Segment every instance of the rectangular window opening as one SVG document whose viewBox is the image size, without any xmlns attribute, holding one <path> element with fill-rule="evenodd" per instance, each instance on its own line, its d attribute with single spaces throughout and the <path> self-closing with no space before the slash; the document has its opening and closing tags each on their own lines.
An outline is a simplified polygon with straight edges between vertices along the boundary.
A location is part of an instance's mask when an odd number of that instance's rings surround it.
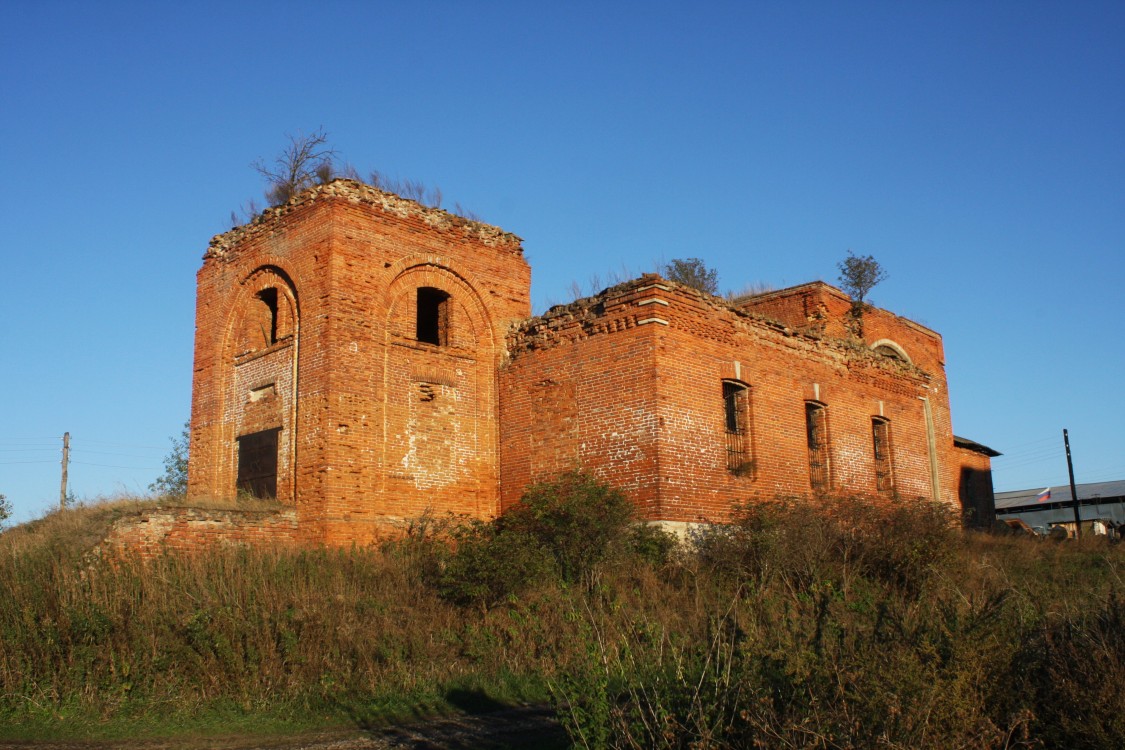
<svg viewBox="0 0 1125 750">
<path fill-rule="evenodd" d="M 829 489 L 830 485 L 830 474 L 826 416 L 826 410 L 823 404 L 812 402 L 806 402 L 805 407 L 807 440 L 809 457 L 810 483 L 814 490 L 821 491 Z"/>
<path fill-rule="evenodd" d="M 741 476 L 752 476 L 754 468 L 752 451 L 750 409 L 750 390 L 745 384 L 724 380 L 723 387 L 724 413 L 727 467 L 731 473 Z"/>
<path fill-rule="evenodd" d="M 271 345 L 277 342 L 278 324 L 278 293 L 276 288 L 266 288 L 257 293 L 257 297 L 262 301 L 266 308 L 262 323 L 262 334 L 266 345 Z"/>
<path fill-rule="evenodd" d="M 278 438 L 281 428 L 274 428 L 237 437 L 238 451 L 238 466 L 237 487 L 239 491 L 244 491 L 257 498 L 270 499 L 277 497 Z"/>
<path fill-rule="evenodd" d="M 448 339 L 450 295 L 442 290 L 431 287 L 419 287 L 417 294 L 416 341 L 442 346 L 448 345 Z"/>
<path fill-rule="evenodd" d="M 893 465 L 892 461 L 890 428 L 888 419 L 872 418 L 873 453 L 875 470 L 876 490 L 885 493 L 893 491 Z"/>
</svg>

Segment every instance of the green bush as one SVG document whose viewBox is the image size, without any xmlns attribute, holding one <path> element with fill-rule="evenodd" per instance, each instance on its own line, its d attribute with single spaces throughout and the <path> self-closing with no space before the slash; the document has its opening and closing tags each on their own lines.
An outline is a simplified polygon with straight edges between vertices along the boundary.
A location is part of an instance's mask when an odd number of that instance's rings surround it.
<svg viewBox="0 0 1125 750">
<path fill-rule="evenodd" d="M 427 578 L 444 599 L 463 605 L 479 605 L 487 609 L 506 601 L 535 582 L 548 576 L 552 570 L 552 562 L 546 551 L 529 536 L 507 530 L 497 523 L 486 523 L 473 520 L 452 531 L 453 552 L 444 557 L 444 561 Z"/>
<path fill-rule="evenodd" d="M 519 503 L 493 522 L 465 521 L 448 532 L 448 548 L 434 548 L 426 579 L 445 599 L 463 605 L 480 605 L 486 610 L 512 598 L 535 583 L 555 577 L 570 585 L 589 577 L 598 565 L 615 556 L 665 564 L 675 544 L 674 538 L 661 529 L 642 524 L 633 525 L 634 508 L 622 492 L 582 472 L 570 472 L 529 487 Z"/>
<path fill-rule="evenodd" d="M 954 555 L 960 536 L 948 507 L 930 500 L 875 500 L 863 497 L 827 497 L 812 501 L 786 499 L 750 504 L 735 509 L 729 524 L 704 526 L 692 532 L 691 544 L 698 557 L 715 575 L 751 580 L 762 585 L 779 576 L 797 591 L 828 583 L 844 590 L 854 581 L 869 578 L 894 586 L 903 596 L 916 597 L 946 561 Z"/>
<path fill-rule="evenodd" d="M 525 492 L 519 504 L 510 509 L 495 522 L 506 532 L 526 537 L 549 551 L 563 580 L 569 583 L 576 582 L 623 545 L 634 517 L 634 507 L 621 491 L 587 474 L 575 471 L 562 474 L 553 480 L 532 485 Z"/>
<path fill-rule="evenodd" d="M 645 523 L 634 523 L 629 530 L 627 537 L 627 549 L 631 557 L 642 560 L 655 567 L 662 567 L 669 563 L 679 543 L 676 536 L 659 526 Z"/>
</svg>

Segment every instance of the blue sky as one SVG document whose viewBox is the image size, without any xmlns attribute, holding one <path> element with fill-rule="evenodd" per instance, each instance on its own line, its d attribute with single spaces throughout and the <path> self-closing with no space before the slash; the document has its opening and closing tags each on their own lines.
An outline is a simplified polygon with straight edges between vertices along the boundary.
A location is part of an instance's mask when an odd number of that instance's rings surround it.
<svg viewBox="0 0 1125 750">
<path fill-rule="evenodd" d="M 571 299 L 570 286 L 653 270 L 662 258 L 701 257 L 718 270 L 724 290 L 760 281 L 778 287 L 837 276 L 836 264 L 849 251 L 876 256 L 890 275 L 870 296 L 875 303 L 928 325 L 944 335 L 955 432 L 1006 453 L 994 463 L 997 490 L 1057 485 L 1067 478 L 1060 431 L 1069 427 L 1078 482 L 1125 478 L 1125 408 L 1118 390 L 1125 368 L 1121 315 L 1125 277 L 1125 6 L 1119 2 L 737 2 L 100 3 L 9 0 L 0 4 L 0 330 L 0 488 L 23 521 L 58 503 L 61 434 L 72 433 L 71 488 L 82 499 L 145 491 L 190 410 L 195 273 L 211 236 L 229 228 L 231 214 L 265 187 L 249 163 L 281 151 L 287 134 L 324 128 L 343 157 L 357 167 L 439 186 L 447 199 L 524 238 L 537 310 Z"/>
</svg>

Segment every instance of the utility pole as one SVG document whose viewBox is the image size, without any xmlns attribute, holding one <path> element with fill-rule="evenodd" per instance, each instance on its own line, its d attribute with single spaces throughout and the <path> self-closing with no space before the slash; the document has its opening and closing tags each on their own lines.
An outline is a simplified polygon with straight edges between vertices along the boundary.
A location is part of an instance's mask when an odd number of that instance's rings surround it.
<svg viewBox="0 0 1125 750">
<path fill-rule="evenodd" d="M 69 452 L 70 448 L 69 444 L 70 440 L 69 432 L 65 432 L 63 438 L 62 463 L 60 497 L 60 509 L 65 509 L 66 505 L 67 493 L 68 474 Z"/>
<path fill-rule="evenodd" d="M 1071 453 L 1068 436 L 1068 431 L 1064 428 L 1063 433 L 1065 449 L 1068 467 L 1070 486 L 1072 497 L 1072 504 L 1076 530 L 1076 539 L 1081 537 L 1080 526 L 1079 500 L 1076 491 Z"/>
</svg>

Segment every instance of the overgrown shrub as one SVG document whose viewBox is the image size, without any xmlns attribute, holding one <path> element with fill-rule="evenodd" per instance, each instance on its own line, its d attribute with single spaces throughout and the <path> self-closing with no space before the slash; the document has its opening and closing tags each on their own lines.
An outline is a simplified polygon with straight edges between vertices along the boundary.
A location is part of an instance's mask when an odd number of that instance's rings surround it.
<svg viewBox="0 0 1125 750">
<path fill-rule="evenodd" d="M 663 567 L 671 561 L 673 554 L 679 545 L 678 537 L 657 525 L 644 523 L 635 523 L 630 527 L 627 537 L 627 548 L 631 557 L 641 560 L 655 567 Z"/>
<path fill-rule="evenodd" d="M 1020 650 L 1015 660 L 1013 687 L 1030 702 L 1025 706 L 1034 718 L 1034 727 L 1049 747 L 1064 747 L 1076 750 L 1125 748 L 1125 601 L 1114 591 L 1101 606 L 1086 612 L 1069 613 L 1055 621 L 1047 621 Z"/>
<path fill-rule="evenodd" d="M 634 516 L 634 507 L 621 491 L 588 474 L 574 471 L 562 474 L 553 480 L 534 484 L 527 489 L 518 504 L 509 510 L 495 522 L 503 531 L 525 537 L 547 550 L 553 558 L 563 580 L 569 583 L 576 582 L 623 545 Z"/>
<path fill-rule="evenodd" d="M 454 548 L 430 574 L 427 579 L 447 600 L 463 605 L 477 604 L 487 609 L 505 601 L 535 582 L 548 576 L 553 569 L 553 562 L 548 553 L 533 537 L 507 529 L 499 524 L 473 520 L 464 523 L 451 533 Z"/>
<path fill-rule="evenodd" d="M 697 527 L 690 538 L 698 558 L 718 576 L 734 576 L 764 584 L 780 575 L 790 587 L 800 590 L 827 583 L 846 589 L 856 580 L 867 577 L 895 586 L 903 595 L 916 597 L 931 578 L 955 552 L 960 539 L 952 514 L 945 505 L 930 500 L 875 500 L 863 497 L 826 497 L 813 501 L 785 499 L 750 504 L 736 508 L 729 523 Z"/>
<path fill-rule="evenodd" d="M 567 472 L 552 480 L 530 485 L 518 504 L 490 523 L 465 519 L 448 533 L 449 551 L 433 550 L 440 561 L 431 567 L 427 579 L 446 599 L 463 605 L 475 604 L 487 609 L 509 599 L 537 581 L 555 577 L 570 585 L 589 575 L 598 564 L 615 554 L 636 554 L 652 560 L 666 559 L 672 542 L 661 530 L 641 527 L 632 530 L 633 507 L 623 493 L 591 476 L 580 472 Z"/>
<path fill-rule="evenodd" d="M 570 735 L 583 746 L 664 748 L 827 747 L 1011 747 L 1028 728 L 1028 712 L 1000 710 L 993 676 L 1009 665 L 1022 615 L 1003 587 L 982 586 L 969 596 L 955 587 L 950 565 L 971 562 L 945 510 L 924 502 L 876 502 L 860 498 L 840 498 L 813 503 L 784 500 L 742 507 L 728 525 L 703 526 L 695 531 L 686 564 L 699 566 L 692 582 L 697 596 L 709 601 L 695 638 L 672 628 L 633 627 L 610 634 L 600 629 L 593 653 L 565 678 L 553 682 Z"/>
<path fill-rule="evenodd" d="M 315 550 L 213 549 L 191 556 L 101 560 L 87 556 L 89 546 L 129 504 L 61 511 L 0 534 L 0 737 L 32 739 L 110 731 L 127 734 L 130 719 L 196 729 L 198 716 L 221 716 L 220 729 L 263 713 L 362 726 L 469 705 L 506 705 L 553 700 L 573 740 L 579 747 L 1025 748 L 1122 747 L 1125 609 L 1119 596 L 1125 544 L 1046 544 L 1014 537 L 963 536 L 925 504 L 875 504 L 844 498 L 816 503 L 783 502 L 745 507 L 730 526 L 706 529 L 692 546 L 672 556 L 659 529 L 626 525 L 587 555 L 573 552 L 579 585 L 563 579 L 550 533 L 586 533 L 602 511 L 596 503 L 582 523 L 548 502 L 526 504 L 544 512 L 520 525 L 465 523 L 453 517 L 417 519 L 403 539 L 378 549 Z"/>
</svg>

